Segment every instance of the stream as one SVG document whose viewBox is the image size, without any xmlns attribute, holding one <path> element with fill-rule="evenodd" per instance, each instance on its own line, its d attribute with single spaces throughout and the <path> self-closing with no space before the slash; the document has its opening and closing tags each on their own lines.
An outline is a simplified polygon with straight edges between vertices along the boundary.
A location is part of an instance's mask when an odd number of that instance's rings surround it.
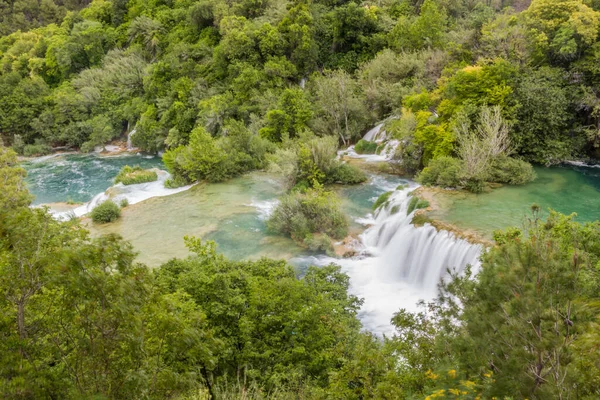
<svg viewBox="0 0 600 400">
<path fill-rule="evenodd" d="M 462 271 L 468 264 L 477 270 L 482 247 L 427 225 L 418 228 L 411 224 L 413 213 L 407 213 L 411 192 L 419 185 L 392 175 L 371 174 L 366 184 L 334 188 L 341 196 L 343 209 L 351 221 L 351 231 L 356 238 L 354 257 L 341 259 L 307 251 L 297 245 L 290 239 L 267 232 L 266 220 L 284 191 L 276 177 L 260 172 L 254 172 L 222 183 L 212 184 L 204 183 L 177 189 L 165 189 L 163 183 L 168 177 L 160 158 L 127 154 L 110 157 L 91 155 L 64 155 L 33 160 L 22 164 L 28 172 L 27 183 L 35 197 L 34 206 L 47 205 L 58 219 L 85 215 L 93 206 L 110 197 L 117 201 L 126 197 L 131 205 L 123 209 L 122 217 L 114 223 L 99 225 L 84 217 L 83 221 L 94 236 L 115 232 L 130 242 L 139 254 L 138 260 L 154 268 L 174 257 L 184 257 L 188 254 L 182 237 L 188 235 L 216 241 L 219 251 L 232 259 L 254 259 L 265 257 L 288 260 L 301 275 L 308 265 L 338 264 L 350 276 L 350 291 L 365 300 L 359 316 L 365 328 L 377 334 L 390 334 L 394 331 L 389 319 L 401 308 L 416 310 L 417 301 L 435 298 L 438 283 L 447 273 L 448 268 Z M 441 209 L 434 215 L 461 228 L 477 230 L 483 236 L 490 236 L 493 230 L 522 224 L 532 203 L 537 203 L 544 209 L 550 207 L 564 213 L 577 212 L 579 222 L 600 219 L 600 170 L 576 165 L 550 168 L 535 168 L 539 178 L 528 185 L 498 188 L 488 193 L 475 195 L 457 191 L 440 196 Z M 145 168 L 156 168 L 159 174 L 158 182 L 126 186 L 113 184 L 114 177 L 123 165 L 139 165 Z M 394 191 L 386 205 L 373 213 L 372 205 L 379 195 L 388 191 Z M 400 184 L 409 186 L 396 189 Z M 82 204 L 69 205 L 65 202 Z"/>
</svg>

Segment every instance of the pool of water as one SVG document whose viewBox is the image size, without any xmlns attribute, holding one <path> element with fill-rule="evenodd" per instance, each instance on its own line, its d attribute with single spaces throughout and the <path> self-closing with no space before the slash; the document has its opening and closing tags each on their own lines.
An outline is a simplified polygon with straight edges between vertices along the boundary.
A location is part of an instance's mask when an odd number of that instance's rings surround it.
<svg viewBox="0 0 600 400">
<path fill-rule="evenodd" d="M 128 165 L 133 166 L 138 165 L 145 169 L 152 168 L 164 169 L 161 157 L 156 157 L 131 154 L 112 156 L 105 156 L 72 154 L 50 157 L 44 157 L 25 162 L 21 164 L 27 172 L 26 182 L 31 192 L 35 197 L 33 204 L 35 205 L 70 201 L 80 203 L 88 202 L 97 194 L 103 192 L 111 186 L 115 177 L 123 166 Z"/>
<path fill-rule="evenodd" d="M 530 214 L 531 205 L 535 203 L 547 214 L 549 208 L 565 214 L 577 213 L 575 220 L 581 222 L 600 220 L 600 168 L 565 166 L 549 167 L 551 168 L 536 167 L 537 179 L 525 185 L 517 186 L 505 186 L 495 189 L 488 193 L 476 194 L 461 192 L 441 196 L 441 210 L 432 216 L 441 218 L 460 227 L 473 229 L 487 237 L 491 237 L 492 231 L 512 226 L 522 227 Z"/>
</svg>

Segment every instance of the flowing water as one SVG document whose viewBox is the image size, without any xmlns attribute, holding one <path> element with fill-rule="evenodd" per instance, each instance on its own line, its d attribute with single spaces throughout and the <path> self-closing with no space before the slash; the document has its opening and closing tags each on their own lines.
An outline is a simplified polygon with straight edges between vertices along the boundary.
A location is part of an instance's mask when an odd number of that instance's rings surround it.
<svg viewBox="0 0 600 400">
<path fill-rule="evenodd" d="M 417 185 L 393 176 L 374 175 L 363 185 L 336 188 L 343 200 L 342 207 L 352 220 L 351 232 L 360 233 L 356 246 L 357 256 L 345 260 L 307 252 L 289 239 L 267 232 L 265 221 L 284 191 L 278 181 L 268 174 L 253 173 L 219 184 L 199 184 L 178 193 L 161 186 L 167 174 L 159 169 L 159 181 L 140 185 L 112 185 L 112 180 L 123 165 L 140 165 L 145 168 L 163 168 L 160 159 L 137 156 L 106 157 L 71 155 L 44 159 L 24 164 L 29 173 L 27 180 L 38 204 L 71 200 L 87 202 L 80 210 L 89 210 L 92 205 L 108 197 L 117 199 L 124 197 L 138 203 L 124 208 L 121 220 L 110 224 L 97 225 L 84 220 L 93 234 L 118 233 L 131 242 L 140 255 L 139 260 L 151 266 L 157 266 L 173 257 L 182 257 L 187 254 L 182 237 L 188 235 L 216 241 L 219 251 L 234 259 L 254 259 L 264 256 L 289 260 L 301 273 L 309 264 L 322 265 L 337 262 L 350 277 L 351 292 L 365 300 L 359 315 L 365 328 L 379 334 L 388 334 L 394 331 L 389 319 L 401 308 L 414 309 L 419 300 L 429 300 L 435 296 L 438 283 L 449 268 L 461 271 L 468 263 L 477 269 L 481 247 L 429 226 L 416 227 L 410 223 L 413 215 L 406 213 L 411 192 Z M 567 213 L 576 211 L 580 220 L 600 220 L 600 169 L 572 166 L 560 168 L 537 169 L 538 178 L 535 182 L 518 187 L 506 186 L 485 194 L 475 195 L 456 192 L 448 197 L 443 218 L 463 227 L 477 228 L 488 235 L 493 229 L 519 224 L 532 202 Z M 371 205 L 381 193 L 394 190 L 388 202 L 374 213 Z M 395 189 L 400 183 L 409 184 L 409 188 Z"/>
<path fill-rule="evenodd" d="M 22 163 L 27 173 L 26 181 L 30 190 L 35 197 L 34 205 L 71 201 L 79 203 L 89 202 L 97 195 L 112 186 L 114 178 L 122 167 L 126 165 L 138 165 L 144 168 L 164 168 L 161 158 L 138 155 L 101 156 L 91 155 L 69 154 L 50 157 L 43 157 Z"/>
<path fill-rule="evenodd" d="M 394 191 L 387 203 L 378 209 L 376 213 L 362 220 L 368 227 L 360 237 L 360 255 L 346 259 L 336 259 L 325 256 L 299 257 L 292 262 L 307 265 L 325 265 L 336 262 L 350 278 L 351 292 L 364 300 L 359 316 L 365 328 L 378 334 L 392 334 L 394 329 L 389 320 L 401 307 L 415 312 L 417 303 L 421 300 L 431 300 L 437 294 L 437 285 L 450 269 L 460 272 L 468 265 L 478 268 L 481 247 L 457 238 L 445 231 L 439 231 L 427 224 L 421 227 L 416 227 L 410 223 L 414 214 L 407 211 L 411 191 L 415 188 L 414 184 L 408 188 Z"/>
</svg>

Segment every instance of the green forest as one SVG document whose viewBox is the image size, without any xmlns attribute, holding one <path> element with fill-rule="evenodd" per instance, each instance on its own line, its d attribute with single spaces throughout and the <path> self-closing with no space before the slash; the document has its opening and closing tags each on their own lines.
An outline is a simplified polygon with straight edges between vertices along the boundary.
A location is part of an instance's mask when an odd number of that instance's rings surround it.
<svg viewBox="0 0 600 400">
<path fill-rule="evenodd" d="M 0 175 L 0 397 L 10 399 L 429 399 L 599 399 L 600 391 L 600 224 L 532 206 L 523 226 L 494 232 L 494 245 L 482 253 L 479 271 L 452 272 L 440 283 L 438 296 L 415 313 L 399 308 L 392 318 L 395 334 L 381 337 L 362 328 L 359 313 L 364 300 L 351 294 L 349 277 L 335 264 L 299 272 L 285 260 L 231 260 L 220 254 L 215 243 L 191 236 L 183 238 L 191 255 L 150 268 L 137 261 L 135 248 L 116 234 L 95 237 L 77 220 L 59 221 L 44 207 L 34 207 L 18 157 L 44 156 L 63 149 L 88 153 L 115 140 L 128 140 L 143 152 L 161 155 L 171 177 L 164 185 L 172 189 L 197 182 L 222 182 L 251 171 L 268 170 L 283 179 L 286 192 L 266 224 L 273 231 L 290 237 L 303 248 L 331 253 L 332 243 L 348 236 L 349 222 L 331 185 L 365 183 L 366 172 L 336 157 L 351 145 L 357 153 L 380 153 L 379 144 L 361 139 L 375 124 L 383 123 L 389 139 L 398 141 L 386 170 L 428 185 L 480 193 L 502 184 L 520 185 L 536 179 L 534 167 L 600 159 L 600 0 L 165 0 L 0 0 Z M 126 165 L 116 179 L 124 185 L 157 181 L 157 173 Z M 95 222 L 116 221 L 126 203 L 104 202 L 95 210 Z M 430 205 L 414 196 L 410 212 Z M 391 192 L 380 197 L 375 207 L 386 204 Z"/>
</svg>

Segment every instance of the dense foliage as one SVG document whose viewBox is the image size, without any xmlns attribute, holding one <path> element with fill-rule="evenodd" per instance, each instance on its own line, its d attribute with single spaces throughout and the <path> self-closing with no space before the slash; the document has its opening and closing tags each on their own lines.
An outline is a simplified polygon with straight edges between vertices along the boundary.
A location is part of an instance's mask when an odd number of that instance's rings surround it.
<svg viewBox="0 0 600 400">
<path fill-rule="evenodd" d="M 187 245 L 194 255 L 182 260 L 175 259 L 152 271 L 136 262 L 130 245 L 112 234 L 94 239 L 74 221 L 58 222 L 43 208 L 28 208 L 31 200 L 14 153 L 0 147 L 0 179 L 4 184 L 0 196 L 0 316 L 0 393 L 6 398 L 210 399 L 218 398 L 395 399 L 428 398 L 597 398 L 600 375 L 598 312 L 600 281 L 600 223 L 577 224 L 569 217 L 552 212 L 546 221 L 540 220 L 535 206 L 527 228 L 495 233 L 497 245 L 484 254 L 476 279 L 471 272 L 453 276 L 440 286 L 440 296 L 422 313 L 398 312 L 392 319 L 397 333 L 381 340 L 361 331 L 357 313 L 362 301 L 348 294 L 349 279 L 337 266 L 309 267 L 300 279 L 286 262 L 270 260 L 233 262 L 216 253 L 214 243 L 187 237 Z M 332 202 L 308 192 L 299 208 L 309 216 Z M 325 227 L 329 220 L 327 216 L 316 223 Z"/>
<path fill-rule="evenodd" d="M 335 193 L 326 191 L 320 187 L 299 191 L 294 191 L 282 197 L 279 203 L 267 222 L 268 227 L 273 231 L 291 236 L 296 241 L 312 250 L 323 250 L 328 251 L 332 249 L 331 239 L 341 240 L 348 234 L 348 220 L 340 208 L 340 201 Z"/>
<path fill-rule="evenodd" d="M 158 178 L 156 171 L 150 170 L 145 170 L 139 166 L 135 166 L 133 167 L 126 165 L 119 172 L 115 178 L 114 183 L 122 183 L 125 185 L 137 184 L 156 181 Z"/>
<path fill-rule="evenodd" d="M 89 150 L 136 129 L 133 144 L 147 151 L 168 150 L 166 159 L 177 173 L 173 185 L 200 179 L 221 180 L 247 170 L 265 167 L 265 155 L 308 133 L 335 138 L 342 146 L 357 141 L 370 125 L 393 114 L 402 118 L 390 120 L 389 133 L 401 140 L 399 153 L 405 172 L 416 173 L 437 157 L 459 157 L 467 146 L 462 137 L 476 131 L 482 109 L 496 107 L 509 128 L 511 157 L 549 165 L 572 157 L 596 157 L 600 144 L 597 82 L 599 2 L 578 0 L 488 1 L 340 1 L 237 0 L 156 2 L 110 0 L 29 2 L 18 0 L 0 4 L 0 90 L 0 132 L 5 143 L 26 155 L 42 154 L 59 145 Z"/>
</svg>

